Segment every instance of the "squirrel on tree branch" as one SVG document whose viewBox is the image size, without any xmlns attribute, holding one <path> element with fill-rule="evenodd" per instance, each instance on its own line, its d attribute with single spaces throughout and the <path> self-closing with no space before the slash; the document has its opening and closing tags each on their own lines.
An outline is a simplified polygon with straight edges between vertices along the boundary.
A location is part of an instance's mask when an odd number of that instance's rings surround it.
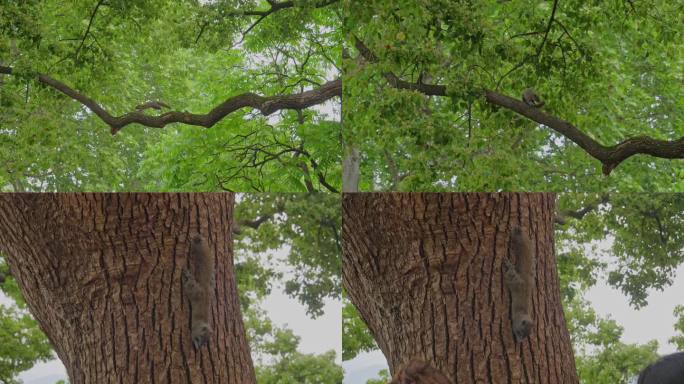
<svg viewBox="0 0 684 384">
<path fill-rule="evenodd" d="M 160 110 L 164 108 L 170 109 L 169 105 L 163 102 L 159 101 L 149 101 L 135 107 L 135 109 L 139 111 L 143 111 L 147 109 L 151 109 Z"/>
</svg>

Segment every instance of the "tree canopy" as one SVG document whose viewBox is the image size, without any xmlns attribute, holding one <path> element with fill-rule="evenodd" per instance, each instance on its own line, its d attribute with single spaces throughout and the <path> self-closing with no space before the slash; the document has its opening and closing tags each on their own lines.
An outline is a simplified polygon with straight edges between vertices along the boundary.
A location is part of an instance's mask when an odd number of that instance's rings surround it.
<svg viewBox="0 0 684 384">
<path fill-rule="evenodd" d="M 341 84 L 339 73 L 340 47 L 339 11 L 336 1 L 303 0 L 294 2 L 232 1 L 74 1 L 67 8 L 61 1 L 31 1 L 21 2 L 3 1 L 0 6 L 0 158 L 0 184 L 4 190 L 17 191 L 222 190 L 245 191 L 339 191 L 341 164 L 339 111 Z"/>
<path fill-rule="evenodd" d="M 680 85 L 684 50 L 683 16 L 679 4 L 667 1 L 635 2 L 536 1 L 522 2 L 492 0 L 473 2 L 434 0 L 415 2 L 360 1 L 348 0 L 345 6 L 352 10 L 344 22 L 350 34 L 344 81 L 344 145 L 360 151 L 360 190 L 539 191 L 683 191 L 684 157 L 684 91 Z M 519 100 L 524 89 L 533 88 L 546 103 L 542 108 L 531 107 Z"/>
</svg>

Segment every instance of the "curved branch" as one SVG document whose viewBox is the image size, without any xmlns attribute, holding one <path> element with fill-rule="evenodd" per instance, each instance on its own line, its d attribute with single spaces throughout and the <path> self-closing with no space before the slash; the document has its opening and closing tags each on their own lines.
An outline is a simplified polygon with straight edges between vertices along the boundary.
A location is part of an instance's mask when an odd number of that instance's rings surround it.
<svg viewBox="0 0 684 384">
<path fill-rule="evenodd" d="M 65 84 L 45 74 L 39 74 L 37 78 L 39 82 L 50 86 L 86 106 L 102 120 L 111 127 L 111 133 L 115 134 L 127 125 L 135 123 L 154 128 L 162 128 L 169 124 L 176 123 L 181 123 L 209 128 L 231 113 L 245 107 L 249 107 L 259 110 L 265 117 L 279 110 L 288 109 L 299 110 L 320 104 L 336 96 L 341 96 L 342 83 L 340 78 L 330 81 L 317 88 L 297 94 L 265 97 L 249 92 L 231 97 L 205 114 L 196 114 L 187 112 L 173 111 L 157 116 L 147 115 L 139 111 L 130 112 L 120 116 L 113 116 L 92 99 L 76 91 Z M 12 74 L 12 68 L 0 66 L 0 73 Z"/>
<path fill-rule="evenodd" d="M 234 13 L 234 15 L 257 16 L 267 16 L 278 11 L 289 8 L 295 7 L 295 2 L 293 1 L 276 2 L 272 1 L 268 1 L 270 7 L 268 10 L 260 11 L 253 10 L 241 12 Z M 326 0 L 314 5 L 313 8 L 322 8 L 335 3 L 340 0 Z"/>
<path fill-rule="evenodd" d="M 622 162 L 632 156 L 639 154 L 645 154 L 660 158 L 673 159 L 684 159 L 684 137 L 672 141 L 655 139 L 648 136 L 637 136 L 629 138 L 613 146 L 604 146 L 568 122 L 546 113 L 540 109 L 529 106 L 520 100 L 489 90 L 481 90 L 488 103 L 506 108 L 552 129 L 575 143 L 591 156 L 602 162 L 602 171 L 604 175 L 608 175 Z M 447 96 L 446 86 L 442 85 L 415 83 L 402 80 L 393 73 L 388 72 L 383 74 L 390 85 L 395 88 L 417 91 L 429 96 Z M 378 62 L 377 57 L 358 38 L 354 37 L 355 46 L 363 58 L 369 62 Z"/>
<path fill-rule="evenodd" d="M 271 220 L 275 215 L 285 212 L 284 204 L 279 203 L 275 209 L 271 212 L 262 215 L 253 220 L 243 219 L 235 220 L 233 223 L 232 233 L 237 235 L 242 234 L 242 227 L 248 227 L 257 230 L 261 225 L 267 221 Z"/>
<path fill-rule="evenodd" d="M 485 98 L 489 103 L 507 108 L 540 124 L 545 125 L 569 139 L 585 150 L 588 154 L 601 162 L 604 175 L 609 175 L 613 169 L 626 159 L 637 154 L 645 154 L 660 158 L 675 159 L 684 158 L 684 137 L 671 141 L 655 139 L 647 136 L 638 136 L 627 139 L 618 144 L 611 146 L 604 146 L 568 122 L 546 113 L 539 109 L 527 105 L 521 101 L 492 91 L 485 91 Z"/>
<path fill-rule="evenodd" d="M 567 218 L 579 220 L 583 219 L 587 214 L 597 209 L 601 205 L 608 203 L 610 198 L 608 194 L 603 194 L 598 200 L 594 202 L 590 202 L 585 206 L 577 210 L 564 210 L 557 212 L 554 220 L 555 224 L 564 225 L 567 223 Z"/>
</svg>

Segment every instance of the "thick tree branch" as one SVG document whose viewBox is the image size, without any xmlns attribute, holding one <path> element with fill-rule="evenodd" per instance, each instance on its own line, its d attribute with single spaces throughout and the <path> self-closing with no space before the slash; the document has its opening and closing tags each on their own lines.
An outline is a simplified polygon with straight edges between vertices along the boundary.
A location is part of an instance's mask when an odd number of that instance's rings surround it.
<svg viewBox="0 0 684 384">
<path fill-rule="evenodd" d="M 135 123 L 154 128 L 162 128 L 169 124 L 176 123 L 181 123 L 209 128 L 231 113 L 245 107 L 249 107 L 259 110 L 265 117 L 279 110 L 288 109 L 299 110 L 320 104 L 336 96 L 341 96 L 342 83 L 340 79 L 330 81 L 315 89 L 296 94 L 265 97 L 250 92 L 231 97 L 205 114 L 196 114 L 187 112 L 173 111 L 157 116 L 147 115 L 139 111 L 130 112 L 120 116 L 113 116 L 92 99 L 76 91 L 65 84 L 45 74 L 39 74 L 37 78 L 39 82 L 50 86 L 84 105 L 111 127 L 111 131 L 114 135 L 125 126 Z M 0 73 L 12 74 L 12 68 L 0 66 Z"/>
<path fill-rule="evenodd" d="M 281 10 L 289 8 L 293 8 L 295 5 L 295 1 L 289 1 L 279 2 L 269 1 L 270 8 L 263 11 L 259 11 L 253 10 L 241 12 L 236 12 L 235 15 L 256 16 L 267 16 Z M 327 0 L 315 5 L 314 4 L 314 8 L 322 8 L 335 3 L 340 0 Z"/>
<path fill-rule="evenodd" d="M 597 209 L 600 205 L 605 204 L 609 202 L 609 194 L 603 194 L 598 201 L 589 203 L 585 206 L 577 210 L 564 210 L 557 213 L 554 220 L 556 224 L 565 225 L 567 221 L 566 218 L 571 218 L 579 220 L 583 219 L 587 214 Z"/>
<path fill-rule="evenodd" d="M 667 159 L 684 159 L 684 137 L 672 141 L 655 139 L 648 136 L 638 136 L 627 139 L 613 146 L 604 146 L 568 122 L 560 119 L 545 112 L 540 109 L 529 106 L 520 100 L 489 90 L 481 90 L 487 102 L 506 108 L 552 129 L 572 141 L 602 163 L 602 170 L 604 175 L 609 175 L 616 166 L 633 155 L 644 154 Z M 396 88 L 416 91 L 431 96 L 447 96 L 446 86 L 429 84 L 413 83 L 402 80 L 393 73 L 383 73 L 390 85 Z M 358 38 L 354 38 L 356 48 L 364 59 L 369 62 L 377 62 L 377 58 Z"/>
<path fill-rule="evenodd" d="M 604 146 L 568 122 L 546 113 L 540 109 L 529 106 L 519 100 L 491 91 L 485 91 L 485 97 L 488 102 L 509 109 L 538 123 L 546 126 L 561 134 L 575 143 L 603 164 L 603 174 L 607 175 L 624 160 L 636 154 L 645 154 L 660 158 L 675 159 L 684 158 L 684 137 L 673 141 L 655 139 L 647 136 L 638 136 L 629 138 L 614 146 Z"/>
<path fill-rule="evenodd" d="M 269 213 L 262 215 L 257 218 L 253 220 L 249 220 L 245 219 L 235 220 L 233 224 L 232 232 L 237 235 L 242 233 L 242 228 L 247 227 L 257 229 L 265 222 L 272 219 L 276 214 L 283 213 L 285 209 L 283 203 L 279 203 L 273 211 Z"/>
</svg>

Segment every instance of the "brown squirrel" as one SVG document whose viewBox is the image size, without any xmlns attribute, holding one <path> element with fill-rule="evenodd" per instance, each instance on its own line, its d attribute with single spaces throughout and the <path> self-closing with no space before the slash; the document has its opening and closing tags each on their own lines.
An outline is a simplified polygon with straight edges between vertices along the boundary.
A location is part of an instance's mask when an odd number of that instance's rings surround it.
<svg viewBox="0 0 684 384">
<path fill-rule="evenodd" d="M 161 109 L 165 108 L 169 109 L 170 107 L 169 105 L 161 101 L 149 101 L 135 107 L 137 110 L 142 111 L 149 109 L 161 110 Z"/>
<path fill-rule="evenodd" d="M 529 335 L 534 324 L 531 318 L 530 310 L 535 271 L 532 251 L 529 237 L 524 234 L 519 227 L 513 229 L 511 233 L 510 244 L 510 253 L 516 260 L 515 266 L 507 259 L 504 261 L 505 265 L 504 278 L 511 295 L 512 328 L 516 341 L 520 341 Z"/>
<path fill-rule="evenodd" d="M 215 285 L 214 264 L 214 256 L 207 243 L 206 239 L 198 235 L 191 240 L 190 249 L 189 254 L 194 268 L 194 274 L 187 270 L 183 270 L 183 282 L 186 294 L 191 304 L 191 332 L 193 344 L 197 350 L 208 342 L 211 331 L 209 323 L 211 303 Z"/>
<path fill-rule="evenodd" d="M 412 359 L 401 368 L 398 371 L 394 376 L 390 384 L 452 384 L 452 381 L 447 378 L 443 373 L 432 366 L 430 364 L 418 359 Z"/>
<path fill-rule="evenodd" d="M 545 103 L 541 99 L 535 91 L 531 88 L 528 88 L 523 91 L 522 97 L 522 101 L 526 104 L 533 107 L 538 108 L 539 108 L 543 107 Z"/>
</svg>

